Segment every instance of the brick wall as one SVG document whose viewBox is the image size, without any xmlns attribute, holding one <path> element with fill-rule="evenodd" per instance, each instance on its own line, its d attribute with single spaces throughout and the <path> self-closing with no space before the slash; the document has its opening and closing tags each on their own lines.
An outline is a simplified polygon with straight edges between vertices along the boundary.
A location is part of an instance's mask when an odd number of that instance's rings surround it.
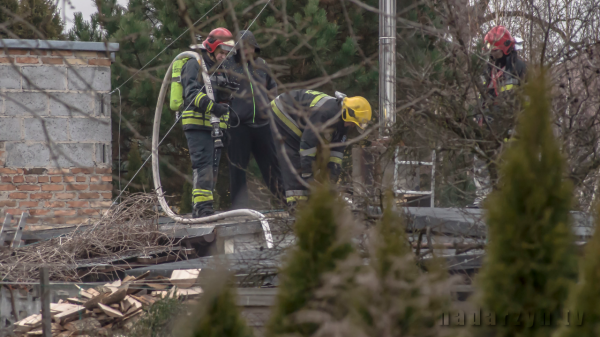
<svg viewBox="0 0 600 337">
<path fill-rule="evenodd" d="M 27 209 L 31 216 L 27 223 L 41 225 L 69 225 L 83 223 L 98 216 L 110 206 L 112 196 L 110 98 L 110 60 L 105 52 L 72 50 L 9 49 L 0 53 L 0 221 L 4 220 L 4 214 L 19 215 Z"/>
</svg>

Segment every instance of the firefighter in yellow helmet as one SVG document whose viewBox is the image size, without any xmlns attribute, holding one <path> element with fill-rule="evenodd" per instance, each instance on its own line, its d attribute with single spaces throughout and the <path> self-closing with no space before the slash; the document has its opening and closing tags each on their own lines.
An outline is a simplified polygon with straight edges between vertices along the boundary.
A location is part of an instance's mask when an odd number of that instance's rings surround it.
<svg viewBox="0 0 600 337">
<path fill-rule="evenodd" d="M 271 103 L 271 107 L 275 116 L 277 129 L 284 139 L 285 150 L 293 167 L 305 181 L 311 179 L 313 174 L 313 163 L 316 157 L 319 141 L 318 132 L 324 141 L 331 143 L 342 143 L 346 141 L 346 134 L 350 128 L 357 127 L 362 133 L 371 119 L 372 111 L 369 103 L 363 96 L 347 97 L 343 93 L 336 92 L 334 97 L 321 92 L 310 90 L 294 90 L 276 97 Z M 297 176 L 293 174 L 290 166 L 281 153 L 279 153 L 279 158 L 283 181 L 286 192 L 286 200 L 288 205 L 293 206 L 299 201 L 308 199 L 308 189 L 298 181 Z M 345 145 L 331 148 L 328 166 L 331 180 L 337 181 L 341 170 L 341 166 Z M 277 151 L 281 151 L 279 145 Z"/>
</svg>

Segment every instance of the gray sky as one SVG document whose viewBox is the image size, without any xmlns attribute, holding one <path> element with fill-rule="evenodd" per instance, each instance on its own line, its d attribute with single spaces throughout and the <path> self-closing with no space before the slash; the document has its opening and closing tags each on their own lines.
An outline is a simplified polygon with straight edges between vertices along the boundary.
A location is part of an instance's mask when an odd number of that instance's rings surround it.
<svg viewBox="0 0 600 337">
<path fill-rule="evenodd" d="M 62 11 L 63 2 L 65 4 L 66 22 L 67 20 L 66 31 L 68 31 L 73 25 L 73 18 L 75 12 L 82 12 L 83 16 L 85 20 L 89 20 L 91 14 L 96 13 L 96 8 L 93 0 L 60 0 L 60 10 Z M 118 0 L 118 3 L 123 6 L 127 6 L 128 0 Z M 68 5 L 70 1 L 71 5 Z"/>
</svg>

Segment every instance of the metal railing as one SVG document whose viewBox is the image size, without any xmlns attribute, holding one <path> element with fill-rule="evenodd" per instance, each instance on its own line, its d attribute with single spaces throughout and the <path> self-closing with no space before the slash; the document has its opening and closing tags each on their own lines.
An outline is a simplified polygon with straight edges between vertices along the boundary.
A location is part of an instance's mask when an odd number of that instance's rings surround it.
<svg viewBox="0 0 600 337">
<path fill-rule="evenodd" d="M 395 152 L 394 161 L 395 165 L 394 170 L 394 191 L 396 196 L 403 195 L 408 195 L 423 196 L 430 195 L 430 207 L 434 208 L 435 200 L 435 171 L 436 151 L 433 149 L 431 157 L 432 157 L 431 162 L 415 161 L 407 161 L 399 159 L 400 149 L 401 148 L 397 147 Z M 431 166 L 431 184 L 430 191 L 413 190 L 400 188 L 400 184 L 399 181 L 401 177 L 400 167 L 404 165 L 405 166 Z M 416 180 L 419 187 L 420 185 L 420 177 L 421 176 L 417 175 Z"/>
</svg>

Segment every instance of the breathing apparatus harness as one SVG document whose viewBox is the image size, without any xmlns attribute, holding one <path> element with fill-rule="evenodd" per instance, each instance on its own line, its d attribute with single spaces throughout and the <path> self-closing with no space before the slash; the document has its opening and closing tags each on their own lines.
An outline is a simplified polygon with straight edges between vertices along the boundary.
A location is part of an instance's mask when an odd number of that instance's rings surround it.
<svg viewBox="0 0 600 337">
<path fill-rule="evenodd" d="M 220 118 L 212 114 L 210 116 L 210 123 L 213 127 L 212 131 L 210 134 L 213 139 L 214 139 L 215 149 L 220 149 L 224 147 L 222 137 L 223 139 L 223 132 L 218 124 L 221 122 Z M 202 67 L 202 78 L 204 81 L 204 85 L 206 88 L 206 94 L 213 102 L 222 103 L 215 100 L 215 95 L 212 88 L 212 84 L 210 80 L 210 76 L 208 74 L 208 69 L 206 68 L 206 64 L 202 58 L 200 58 L 200 64 Z M 226 76 L 222 74 L 216 75 L 217 81 L 217 86 L 223 88 L 228 89 L 232 91 L 236 91 L 239 89 L 239 85 L 235 83 L 230 81 Z M 231 111 L 230 104 L 227 104 L 228 111 Z M 234 99 L 230 96 L 229 103 Z"/>
<path fill-rule="evenodd" d="M 206 64 L 200 54 L 195 52 L 187 52 L 187 58 L 175 58 L 180 61 L 173 69 L 174 73 L 173 81 L 171 85 L 171 109 L 176 110 L 178 115 L 183 105 L 183 88 L 181 82 L 181 70 L 183 66 L 188 60 L 189 56 L 193 56 L 201 66 L 201 71 L 206 93 L 209 99 L 216 103 L 226 104 L 230 113 L 232 110 L 229 103 L 233 100 L 233 95 L 230 94 L 228 98 L 221 97 L 217 100 L 208 71 Z M 209 121 L 212 126 L 211 136 L 214 140 L 214 149 L 220 149 L 224 147 L 222 139 L 224 135 L 220 125 L 220 117 L 211 114 Z M 217 87 L 225 89 L 231 92 L 236 92 L 239 88 L 239 84 L 232 81 L 223 73 L 213 74 Z"/>
</svg>

